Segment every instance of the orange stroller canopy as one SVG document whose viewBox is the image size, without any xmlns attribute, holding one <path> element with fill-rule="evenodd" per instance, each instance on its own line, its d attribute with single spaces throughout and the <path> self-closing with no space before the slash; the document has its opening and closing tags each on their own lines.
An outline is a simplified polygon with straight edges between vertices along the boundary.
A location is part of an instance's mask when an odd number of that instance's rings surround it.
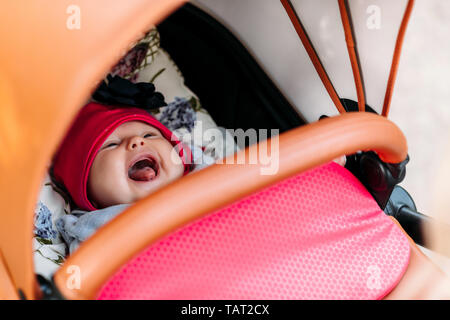
<svg viewBox="0 0 450 320">
<path fill-rule="evenodd" d="M 3 44 L 0 54 L 0 155 L 0 203 L 4 206 L 0 212 L 0 298 L 13 299 L 23 296 L 29 299 L 39 298 L 40 292 L 36 282 L 32 255 L 33 215 L 39 188 L 52 156 L 79 108 L 87 101 L 97 84 L 143 32 L 183 4 L 184 0 L 100 0 L 56 1 L 49 6 L 48 1 L 37 0 L 24 4 L 20 1 L 4 1 L 0 6 L 0 34 Z M 279 170 L 276 175 L 260 176 L 260 165 L 215 165 L 181 179 L 133 205 L 91 238 L 72 255 L 55 275 L 54 282 L 65 298 L 93 298 L 103 283 L 134 255 L 172 230 L 208 213 L 276 182 L 329 161 L 341 155 L 354 153 L 360 150 L 374 150 L 384 162 L 401 163 L 407 156 L 406 139 L 397 127 L 384 117 L 367 113 L 347 113 L 283 133 L 279 139 Z M 82 269 L 81 280 L 84 286 L 78 291 L 65 286 L 72 264 Z M 221 183 L 204 188 L 212 175 Z M 150 206 L 161 214 L 145 215 Z M 240 152 L 245 155 L 259 146 L 255 145 Z M 167 206 L 176 195 L 178 201 Z M 358 87 L 358 76 L 355 68 L 355 81 Z M 360 111 L 365 109 L 360 102 Z M 415 261 L 424 261 L 416 256 Z"/>
<path fill-rule="evenodd" d="M 33 213 L 38 191 L 51 157 L 77 111 L 89 97 L 96 84 L 120 57 L 119 53 L 126 52 L 128 46 L 146 30 L 182 4 L 182 0 L 169 0 L 91 1 L 87 0 L 73 1 L 60 0 L 49 5 L 48 1 L 37 0 L 32 2 L 12 1 L 2 1 L 0 13 L 0 37 L 3 43 L 0 53 L 0 146 L 2 150 L 0 157 L 0 202 L 4 206 L 0 218 L 0 254 L 2 261 L 0 296 L 13 297 L 18 294 L 10 290 L 12 286 L 21 290 L 27 298 L 36 298 L 34 268 L 32 258 Z M 12 283 L 2 283 L 7 281 L 6 273 L 10 273 Z M 80 25 L 75 23 L 79 17 Z"/>
</svg>

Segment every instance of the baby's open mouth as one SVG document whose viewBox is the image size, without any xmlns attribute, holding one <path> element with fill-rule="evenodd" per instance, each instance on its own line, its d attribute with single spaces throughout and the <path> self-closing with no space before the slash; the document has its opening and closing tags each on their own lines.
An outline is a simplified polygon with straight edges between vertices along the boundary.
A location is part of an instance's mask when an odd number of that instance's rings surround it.
<svg viewBox="0 0 450 320">
<path fill-rule="evenodd" d="M 129 178 L 135 181 L 150 181 L 154 179 L 158 176 L 159 170 L 159 165 L 154 158 L 148 157 L 150 158 L 145 158 L 137 161 L 129 168 L 128 173 Z"/>
</svg>

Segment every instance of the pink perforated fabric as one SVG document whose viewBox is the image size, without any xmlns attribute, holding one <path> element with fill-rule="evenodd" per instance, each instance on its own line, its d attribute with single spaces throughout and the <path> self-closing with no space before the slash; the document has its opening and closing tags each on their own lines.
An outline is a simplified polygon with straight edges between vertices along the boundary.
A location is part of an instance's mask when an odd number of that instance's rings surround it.
<svg viewBox="0 0 450 320">
<path fill-rule="evenodd" d="M 101 290 L 98 299 L 375 299 L 382 298 L 394 288 L 406 270 L 409 260 L 409 242 L 401 230 L 383 213 L 370 195 L 357 179 L 344 168 L 334 163 L 326 165 L 288 179 L 215 212 L 174 232 L 145 250 L 122 268 Z"/>
</svg>

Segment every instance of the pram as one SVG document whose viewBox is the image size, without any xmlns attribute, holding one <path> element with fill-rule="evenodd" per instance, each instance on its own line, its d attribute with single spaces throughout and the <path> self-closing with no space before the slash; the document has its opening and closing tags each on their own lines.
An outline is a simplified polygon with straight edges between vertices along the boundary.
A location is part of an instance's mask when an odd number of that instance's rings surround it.
<svg viewBox="0 0 450 320">
<path fill-rule="evenodd" d="M 5 206 L 1 218 L 1 291 L 4 298 L 24 297 L 31 299 L 41 297 L 41 288 L 35 278 L 31 254 L 32 214 L 37 191 L 44 169 L 76 111 L 90 94 L 96 83 L 121 55 L 114 54 L 125 51 L 128 44 L 139 38 L 141 32 L 177 8 L 183 1 L 148 1 L 136 0 L 125 3 L 99 1 L 95 2 L 80 1 L 78 5 L 83 8 L 83 29 L 60 28 L 60 24 L 66 25 L 66 11 L 73 2 L 61 1 L 52 8 L 41 8 L 38 2 L 25 8 L 13 2 L 2 4 L 1 38 L 12 46 L 0 53 L 1 72 L 0 76 L 2 107 L 1 143 L 7 154 L 2 155 L 1 203 Z M 53 293 L 66 298 L 97 298 L 102 285 L 134 256 L 170 232 L 194 220 L 301 172 L 314 168 L 344 154 L 350 155 L 348 168 L 354 167 L 355 176 L 362 176 L 368 170 L 388 171 L 389 178 L 371 189 L 371 181 L 364 181 L 381 208 L 387 205 L 395 185 L 402 179 L 407 156 L 406 141 L 397 127 L 382 117 L 368 113 L 348 113 L 297 128 L 305 122 L 294 110 L 253 61 L 240 47 L 231 51 L 240 65 L 232 71 L 241 71 L 235 77 L 251 88 L 241 90 L 249 94 L 243 101 L 259 101 L 253 104 L 235 104 L 235 109 L 227 109 L 219 104 L 213 103 L 218 108 L 209 110 L 221 125 L 232 128 L 279 128 L 285 132 L 280 136 L 279 171 L 274 175 L 260 175 L 261 165 L 233 165 L 215 166 L 187 177 L 136 204 L 90 239 L 64 265 L 55 275 Z M 403 255 L 403 267 L 389 283 L 397 286 L 395 290 L 386 290 L 371 297 L 383 297 L 390 292 L 392 297 L 403 297 L 409 283 L 416 280 L 415 275 L 417 268 L 431 270 L 435 283 L 446 277 L 424 257 L 413 243 L 409 241 L 410 251 Z M 200 11 L 188 6 L 159 25 L 168 49 L 186 74 L 190 74 L 189 67 L 183 60 L 182 52 L 183 42 L 171 41 L 182 29 L 176 25 L 189 17 L 196 16 L 201 27 Z M 186 80 L 204 101 L 217 100 L 217 96 L 199 75 Z M 324 72 L 319 71 L 340 112 L 351 111 L 352 101 L 336 99 Z M 67 286 L 71 266 L 77 266 L 81 271 L 81 288 Z M 26 53 L 34 44 L 20 41 L 25 30 L 31 39 L 40 39 L 39 49 L 30 58 Z M 26 76 L 30 69 L 44 78 L 47 86 Z M 14 19 L 20 19 L 21 23 L 16 32 L 11 33 L 7 26 L 14 25 Z M 230 112 L 248 112 L 255 116 L 242 117 L 230 116 Z M 360 89 L 359 111 L 367 109 Z M 205 189 L 205 183 L 212 177 L 219 183 Z M 169 198 L 179 200 L 171 206 L 164 205 Z M 242 153 L 249 154 L 258 146 L 251 146 Z M 156 215 L 147 214 L 150 207 L 160 213 Z M 12 184 L 18 177 L 24 177 L 21 184 Z M 45 12 L 47 19 L 43 23 L 40 8 Z M 373 150 L 377 154 L 357 152 L 361 150 Z M 53 50 L 54 42 L 59 44 L 58 53 Z M 185 190 L 190 190 L 189 196 L 181 196 Z M 27 61 L 27 74 L 22 62 Z M 26 140 L 29 149 L 22 148 Z M 397 213 L 394 202 L 392 212 Z M 260 140 L 259 147 L 267 142 Z M 192 194 L 202 195 L 195 199 Z M 316 59 L 316 68 L 321 69 Z M 290 4 L 284 1 L 288 10 Z"/>
</svg>

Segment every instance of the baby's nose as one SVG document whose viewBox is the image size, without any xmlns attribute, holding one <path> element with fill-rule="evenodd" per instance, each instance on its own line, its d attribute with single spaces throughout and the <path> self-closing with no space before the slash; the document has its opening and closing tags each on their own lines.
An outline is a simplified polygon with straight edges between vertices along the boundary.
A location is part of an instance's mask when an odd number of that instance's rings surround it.
<svg viewBox="0 0 450 320">
<path fill-rule="evenodd" d="M 142 137 L 138 136 L 136 136 L 131 138 L 130 138 L 127 146 L 128 150 L 133 150 L 137 148 L 141 147 L 145 145 L 145 141 Z"/>
</svg>

